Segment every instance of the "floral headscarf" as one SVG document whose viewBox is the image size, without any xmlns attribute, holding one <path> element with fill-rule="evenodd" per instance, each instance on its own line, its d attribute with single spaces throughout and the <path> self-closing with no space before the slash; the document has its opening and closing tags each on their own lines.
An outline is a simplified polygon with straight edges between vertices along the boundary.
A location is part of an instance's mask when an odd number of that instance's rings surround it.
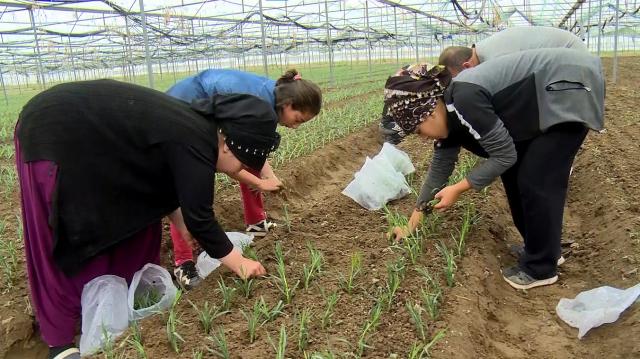
<svg viewBox="0 0 640 359">
<path fill-rule="evenodd" d="M 449 74 L 442 65 L 432 66 L 428 64 L 415 64 L 403 69 L 387 80 L 384 91 L 384 102 L 386 111 L 383 115 L 391 119 L 395 124 L 391 127 L 400 137 L 404 137 L 414 132 L 417 126 L 429 116 L 435 109 L 438 98 L 442 96 L 451 79 Z"/>
</svg>

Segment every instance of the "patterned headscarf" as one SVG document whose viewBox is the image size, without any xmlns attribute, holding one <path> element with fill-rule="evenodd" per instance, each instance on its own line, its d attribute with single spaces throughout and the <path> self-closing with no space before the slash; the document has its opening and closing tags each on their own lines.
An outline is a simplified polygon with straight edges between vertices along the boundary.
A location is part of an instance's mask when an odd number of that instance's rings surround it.
<svg viewBox="0 0 640 359">
<path fill-rule="evenodd" d="M 432 66 L 428 64 L 415 64 L 403 69 L 387 80 L 384 91 L 384 101 L 386 112 L 382 115 L 389 118 L 394 122 L 393 129 L 402 138 L 414 132 L 417 126 L 429 116 L 435 109 L 438 98 L 443 96 L 444 91 L 452 78 L 442 65 Z"/>
</svg>

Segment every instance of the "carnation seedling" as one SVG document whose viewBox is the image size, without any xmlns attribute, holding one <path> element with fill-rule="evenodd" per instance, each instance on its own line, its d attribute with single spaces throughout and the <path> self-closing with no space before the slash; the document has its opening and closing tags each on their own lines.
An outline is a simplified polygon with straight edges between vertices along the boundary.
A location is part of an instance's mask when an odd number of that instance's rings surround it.
<svg viewBox="0 0 640 359">
<path fill-rule="evenodd" d="M 289 280 L 288 281 L 284 259 L 284 255 L 282 249 L 281 243 L 277 241 L 275 248 L 275 252 L 277 265 L 276 269 L 277 273 L 277 276 L 274 276 L 275 284 L 281 293 L 285 304 L 290 304 L 295 293 L 295 290 L 298 286 L 300 282 L 298 280 L 293 286 Z"/>
<path fill-rule="evenodd" d="M 339 284 L 342 289 L 349 294 L 351 294 L 356 286 L 355 282 L 362 269 L 362 255 L 359 251 L 351 255 L 349 275 L 345 278 L 341 274 L 339 280 Z"/>
</svg>

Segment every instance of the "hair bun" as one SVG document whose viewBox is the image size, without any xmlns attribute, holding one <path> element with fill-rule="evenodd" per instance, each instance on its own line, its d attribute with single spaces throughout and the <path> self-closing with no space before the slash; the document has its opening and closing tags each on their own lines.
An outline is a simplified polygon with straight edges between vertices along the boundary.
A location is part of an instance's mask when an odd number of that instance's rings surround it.
<svg viewBox="0 0 640 359">
<path fill-rule="evenodd" d="M 288 69 L 276 82 L 276 86 L 281 84 L 295 81 L 296 76 L 300 74 L 299 73 L 296 69 Z"/>
</svg>

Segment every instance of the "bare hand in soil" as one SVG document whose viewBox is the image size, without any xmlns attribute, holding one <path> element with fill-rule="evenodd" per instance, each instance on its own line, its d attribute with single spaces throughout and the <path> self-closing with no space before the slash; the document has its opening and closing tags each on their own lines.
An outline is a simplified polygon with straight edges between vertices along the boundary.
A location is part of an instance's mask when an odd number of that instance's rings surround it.
<svg viewBox="0 0 640 359">
<path fill-rule="evenodd" d="M 259 190 L 263 192 L 275 192 L 280 190 L 283 186 L 283 184 L 278 178 L 274 177 L 269 177 L 271 178 L 266 178 L 261 180 L 258 189 Z"/>
<path fill-rule="evenodd" d="M 266 270 L 260 262 L 256 261 L 246 258 L 240 253 L 238 249 L 234 248 L 227 256 L 220 258 L 221 262 L 235 273 L 242 279 L 266 275 Z"/>
<path fill-rule="evenodd" d="M 403 239 L 409 235 L 409 232 L 407 228 L 399 227 L 393 227 L 391 234 L 390 232 L 390 237 L 392 238 L 397 242 L 401 241 Z"/>
</svg>

